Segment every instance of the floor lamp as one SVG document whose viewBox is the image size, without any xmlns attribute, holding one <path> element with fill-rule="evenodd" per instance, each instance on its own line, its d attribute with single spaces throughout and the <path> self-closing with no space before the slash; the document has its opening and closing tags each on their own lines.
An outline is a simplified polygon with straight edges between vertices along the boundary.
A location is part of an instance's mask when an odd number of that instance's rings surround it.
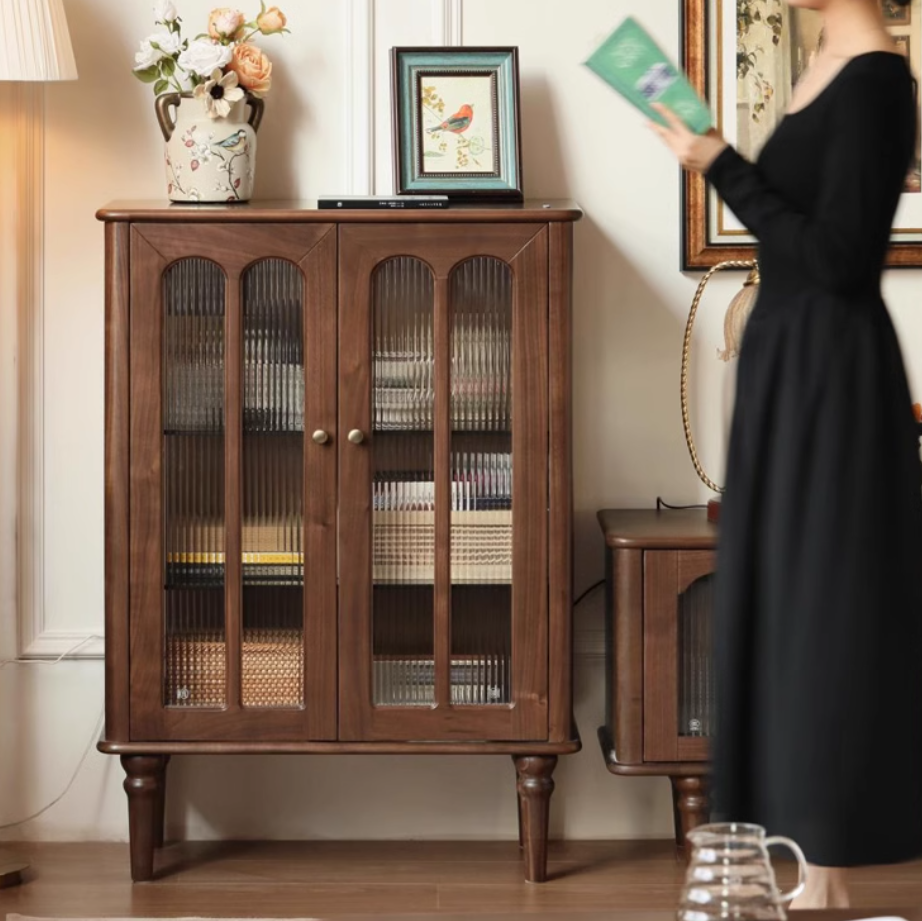
<svg viewBox="0 0 922 921">
<path fill-rule="evenodd" d="M 40 82 L 77 79 L 77 72 L 62 0 L 0 0 L 0 81 L 17 81 Z M 20 858 L 0 850 L 0 889 L 22 882 L 22 872 L 27 866 Z"/>
</svg>

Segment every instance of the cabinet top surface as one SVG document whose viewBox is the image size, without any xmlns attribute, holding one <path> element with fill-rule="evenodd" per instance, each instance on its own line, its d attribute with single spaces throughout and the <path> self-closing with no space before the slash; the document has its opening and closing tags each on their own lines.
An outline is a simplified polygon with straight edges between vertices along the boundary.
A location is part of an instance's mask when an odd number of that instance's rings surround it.
<svg viewBox="0 0 922 921">
<path fill-rule="evenodd" d="M 152 200 L 125 200 L 110 202 L 96 213 L 100 221 L 141 221 L 145 222 L 214 223 L 238 222 L 245 223 L 449 223 L 478 222 L 511 223 L 576 221 L 582 217 L 582 210 L 573 201 L 552 199 L 535 199 L 513 204 L 458 203 L 444 209 L 384 209 L 378 210 L 356 209 L 318 209 L 313 201 L 257 201 L 235 204 L 191 204 Z"/>
<path fill-rule="evenodd" d="M 706 511 L 702 509 L 663 510 L 645 509 L 607 509 L 599 511 L 597 516 L 608 546 L 617 549 L 714 549 L 717 543 L 718 527 L 708 520 Z"/>
</svg>

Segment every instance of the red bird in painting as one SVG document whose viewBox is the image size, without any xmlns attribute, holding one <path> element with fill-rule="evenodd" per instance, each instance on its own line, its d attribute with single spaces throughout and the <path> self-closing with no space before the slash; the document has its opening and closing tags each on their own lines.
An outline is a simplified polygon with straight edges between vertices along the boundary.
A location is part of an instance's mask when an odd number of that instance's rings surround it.
<svg viewBox="0 0 922 921">
<path fill-rule="evenodd" d="M 448 131 L 453 133 L 460 134 L 467 130 L 470 126 L 472 122 L 474 113 L 471 105 L 464 104 L 458 111 L 443 122 L 438 126 L 428 129 L 428 133 L 433 133 L 441 131 Z"/>
</svg>

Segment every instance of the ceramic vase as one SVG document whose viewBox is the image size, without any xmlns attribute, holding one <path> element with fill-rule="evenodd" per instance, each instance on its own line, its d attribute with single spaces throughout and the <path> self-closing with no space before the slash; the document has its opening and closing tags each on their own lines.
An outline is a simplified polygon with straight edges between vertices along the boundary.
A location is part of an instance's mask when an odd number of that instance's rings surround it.
<svg viewBox="0 0 922 921">
<path fill-rule="evenodd" d="M 167 93 L 157 97 L 155 105 L 159 123 L 165 139 L 165 159 L 168 198 L 174 202 L 245 202 L 251 198 L 254 182 L 257 146 L 256 134 L 264 111 L 264 100 L 248 95 L 233 105 L 227 117 L 210 117 L 202 100 L 193 98 L 191 93 Z"/>
</svg>

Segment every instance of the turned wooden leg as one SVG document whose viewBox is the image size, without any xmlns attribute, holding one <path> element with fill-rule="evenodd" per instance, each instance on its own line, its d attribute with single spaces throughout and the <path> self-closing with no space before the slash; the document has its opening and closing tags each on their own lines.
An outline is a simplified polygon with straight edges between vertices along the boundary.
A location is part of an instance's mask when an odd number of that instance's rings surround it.
<svg viewBox="0 0 922 921">
<path fill-rule="evenodd" d="M 517 772 L 517 789 L 520 809 L 521 833 L 524 845 L 525 871 L 526 880 L 530 882 L 544 882 L 547 878 L 547 854 L 549 801 L 555 785 L 552 777 L 557 761 L 557 756 L 516 756 L 514 760 Z"/>
<path fill-rule="evenodd" d="M 122 755 L 121 762 L 126 774 L 124 788 L 128 796 L 131 873 L 134 882 L 150 880 L 153 875 L 154 851 L 158 837 L 158 826 L 162 828 L 160 808 L 163 800 L 162 792 L 166 760 L 164 756 L 136 755 Z"/>
<path fill-rule="evenodd" d="M 674 776 L 670 778 L 672 784 L 675 820 L 676 844 L 678 848 L 686 850 L 686 835 L 696 827 L 707 822 L 709 817 L 709 803 L 706 777 L 700 776 Z"/>
<path fill-rule="evenodd" d="M 155 828 L 154 847 L 158 849 L 164 847 L 165 835 L 166 788 L 167 772 L 171 756 L 167 755 L 163 760 L 162 780 L 158 787 L 157 804 L 157 811 L 155 819 L 156 824 Z"/>
</svg>

